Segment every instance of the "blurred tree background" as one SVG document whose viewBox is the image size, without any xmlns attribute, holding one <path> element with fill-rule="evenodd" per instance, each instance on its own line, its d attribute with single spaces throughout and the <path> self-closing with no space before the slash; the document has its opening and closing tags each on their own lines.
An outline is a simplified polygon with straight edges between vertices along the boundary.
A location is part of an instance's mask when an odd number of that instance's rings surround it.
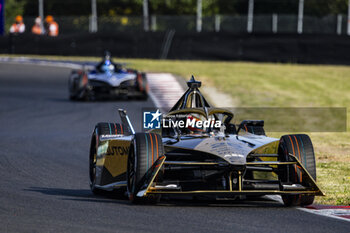
<svg viewBox="0 0 350 233">
<path fill-rule="evenodd" d="M 14 21 L 14 19 L 16 16 L 17 15 L 23 15 L 24 11 L 24 7 L 26 3 L 26 1 L 20 0 L 5 0 L 5 16 L 7 20 L 5 22 L 5 31 L 9 31 L 9 29 L 11 25 Z M 12 20 L 9 20 L 10 19 Z"/>
<path fill-rule="evenodd" d="M 45 15 L 62 16 L 86 16 L 91 14 L 91 0 L 44 0 L 44 9 Z M 132 16 L 142 15 L 143 0 L 97 0 L 97 10 L 99 16 Z M 150 14 L 161 15 L 196 15 L 197 0 L 149 0 L 149 8 Z M 248 0 L 202 0 L 203 12 L 203 16 L 209 16 L 217 14 L 228 15 L 246 15 L 248 10 Z M 347 14 L 348 5 L 348 0 L 305 0 L 305 7 L 304 11 L 305 15 L 318 16 L 320 17 L 335 14 Z M 36 17 L 38 14 L 38 0 L 5 0 L 6 32 L 14 20 L 15 16 L 19 14 L 25 17 Z M 254 10 L 254 14 L 272 14 L 272 13 L 297 15 L 298 9 L 298 4 L 299 0 L 255 0 Z"/>
</svg>

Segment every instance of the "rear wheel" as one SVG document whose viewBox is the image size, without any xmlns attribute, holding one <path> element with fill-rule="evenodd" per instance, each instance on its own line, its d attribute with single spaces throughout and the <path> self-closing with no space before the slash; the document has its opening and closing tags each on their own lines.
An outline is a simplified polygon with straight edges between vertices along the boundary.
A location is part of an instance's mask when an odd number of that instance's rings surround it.
<svg viewBox="0 0 350 233">
<path fill-rule="evenodd" d="M 69 93 L 69 99 L 72 100 L 77 100 L 77 94 L 79 86 L 79 76 L 76 71 L 72 71 L 71 75 L 70 76 L 68 81 Z"/>
<path fill-rule="evenodd" d="M 90 100 L 90 97 L 91 93 L 89 93 L 88 86 L 88 76 L 84 71 L 80 70 L 73 70 L 69 78 L 68 84 L 69 88 L 69 99 L 72 100 Z"/>
<path fill-rule="evenodd" d="M 130 148 L 128 159 L 127 170 L 127 185 L 129 196 L 130 201 L 134 203 L 147 202 L 157 202 L 160 197 L 159 195 L 155 196 L 137 197 L 137 193 L 139 190 L 140 181 L 149 169 L 158 158 L 164 154 L 164 151 L 161 136 L 157 134 L 153 133 L 136 133 Z"/>
<path fill-rule="evenodd" d="M 117 134 L 130 135 L 130 133 L 126 127 L 121 124 L 117 123 L 98 123 L 95 127 L 95 129 L 92 136 L 90 145 L 89 162 L 89 178 L 90 188 L 93 193 L 98 195 L 104 193 L 104 191 L 96 187 L 96 175 L 97 151 L 99 143 L 99 136 L 102 135 L 110 135 Z M 121 192 L 125 190 L 120 190 Z"/>
<path fill-rule="evenodd" d="M 316 182 L 316 173 L 315 158 L 313 146 L 311 140 L 308 135 L 302 134 L 297 134 L 295 135 L 285 135 L 281 137 L 278 152 L 280 161 L 290 161 L 288 154 L 294 155 L 302 164 Z M 279 175 L 279 178 L 282 183 L 291 183 L 304 185 L 303 182 L 303 177 L 302 170 L 296 165 L 288 165 L 284 166 Z M 287 206 L 304 206 L 311 205 L 314 200 L 314 195 L 282 195 L 283 202 Z"/>
<path fill-rule="evenodd" d="M 96 188 L 96 169 L 97 157 L 97 153 L 98 135 L 96 134 L 96 130 L 95 130 L 92 137 L 90 146 L 89 165 L 89 175 L 90 181 L 89 179 L 90 188 L 93 193 L 97 195 L 99 195 L 103 193 L 103 190 Z"/>
<path fill-rule="evenodd" d="M 147 79 L 145 73 L 137 73 L 137 89 L 140 93 L 141 94 L 140 99 L 145 100 L 149 99 L 148 98 L 148 93 L 149 87 Z"/>
</svg>

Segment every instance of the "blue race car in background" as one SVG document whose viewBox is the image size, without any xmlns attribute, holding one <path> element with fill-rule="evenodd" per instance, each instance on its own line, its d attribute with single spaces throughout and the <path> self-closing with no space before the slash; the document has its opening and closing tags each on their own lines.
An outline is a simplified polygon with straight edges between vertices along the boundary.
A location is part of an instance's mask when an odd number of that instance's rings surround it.
<svg viewBox="0 0 350 233">
<path fill-rule="evenodd" d="M 90 70 L 83 69 L 79 70 L 73 70 L 69 78 L 69 96 L 71 100 L 95 100 L 121 98 L 135 98 L 145 100 L 148 98 L 148 86 L 146 74 L 133 69 L 124 68 L 123 65 L 119 64 L 113 63 L 109 52 L 106 52 L 104 56 L 103 61 L 96 65 L 94 69 Z"/>
</svg>

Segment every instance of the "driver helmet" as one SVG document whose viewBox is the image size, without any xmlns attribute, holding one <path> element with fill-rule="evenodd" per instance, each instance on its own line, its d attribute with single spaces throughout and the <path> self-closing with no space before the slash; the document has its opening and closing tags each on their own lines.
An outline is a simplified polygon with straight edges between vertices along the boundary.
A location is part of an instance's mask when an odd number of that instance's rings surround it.
<svg viewBox="0 0 350 233">
<path fill-rule="evenodd" d="M 111 53 L 109 51 L 105 51 L 104 56 L 103 64 L 101 68 L 102 71 L 105 72 L 113 72 L 115 71 L 115 67 L 114 65 L 111 61 Z"/>
<path fill-rule="evenodd" d="M 215 119 L 213 116 L 209 116 L 209 117 L 207 120 L 203 115 L 195 113 L 192 113 L 187 116 L 187 120 L 189 120 L 195 123 L 194 125 L 190 125 L 189 124 L 188 129 L 191 134 L 200 134 L 205 132 L 212 126 L 210 126 L 213 121 L 215 121 Z M 197 122 L 200 121 L 202 122 L 198 126 Z M 205 122 L 207 123 L 204 123 Z M 207 125 L 208 124 L 210 125 Z"/>
<path fill-rule="evenodd" d="M 199 114 L 191 113 L 193 114 L 191 114 L 187 116 L 187 120 L 194 121 L 195 123 L 194 127 L 192 126 L 188 126 L 188 130 L 189 130 L 191 134 L 199 134 L 205 131 L 205 129 L 202 125 L 202 127 L 198 127 L 196 123 L 198 121 L 204 121 L 205 119 L 204 117 Z"/>
<path fill-rule="evenodd" d="M 110 60 L 105 60 L 101 68 L 103 72 L 114 72 L 115 68 L 113 64 L 112 64 Z"/>
</svg>

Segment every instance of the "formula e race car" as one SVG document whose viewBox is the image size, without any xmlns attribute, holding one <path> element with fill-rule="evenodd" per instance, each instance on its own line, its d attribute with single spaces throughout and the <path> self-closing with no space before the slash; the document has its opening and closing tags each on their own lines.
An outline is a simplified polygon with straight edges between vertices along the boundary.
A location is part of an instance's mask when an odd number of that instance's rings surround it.
<svg viewBox="0 0 350 233">
<path fill-rule="evenodd" d="M 314 150 L 310 139 L 306 134 L 284 135 L 279 139 L 267 137 L 263 127 L 265 122 L 254 120 L 244 120 L 238 125 L 231 124 L 234 114 L 224 109 L 210 107 L 208 103 L 199 90 L 201 83 L 193 78 L 188 82 L 188 89 L 168 113 L 158 122 L 161 127 L 152 129 L 145 133 L 136 133 L 124 109 L 119 111 L 122 123 L 98 123 L 93 132 L 91 142 L 89 160 L 90 184 L 92 192 L 96 194 L 107 191 L 119 191 L 126 194 L 133 203 L 148 202 L 157 202 L 163 194 L 169 197 L 176 195 L 205 196 L 239 198 L 248 196 L 281 195 L 285 206 L 303 206 L 312 204 L 316 195 L 324 195 L 316 183 L 316 172 Z M 152 113 L 153 126 L 157 126 L 156 121 L 161 114 L 157 111 Z"/>
<path fill-rule="evenodd" d="M 146 75 L 136 70 L 123 68 L 121 64 L 112 63 L 109 57 L 99 64 L 92 70 L 73 70 L 69 78 L 69 96 L 71 100 L 91 100 L 106 99 L 126 97 L 133 97 L 144 100 L 148 99 L 148 85 Z"/>
</svg>

